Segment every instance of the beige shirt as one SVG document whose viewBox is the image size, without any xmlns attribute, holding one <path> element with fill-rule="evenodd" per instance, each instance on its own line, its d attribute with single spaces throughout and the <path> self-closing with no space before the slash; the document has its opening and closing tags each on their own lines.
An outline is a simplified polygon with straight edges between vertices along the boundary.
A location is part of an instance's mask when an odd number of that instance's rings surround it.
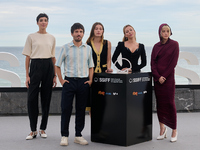
<svg viewBox="0 0 200 150">
<path fill-rule="evenodd" d="M 24 48 L 22 54 L 28 56 L 33 59 L 36 58 L 42 58 L 40 59 L 46 58 L 50 58 L 55 57 L 55 45 L 56 41 L 54 36 L 48 33 L 44 34 L 42 34 L 35 32 L 37 33 L 33 33 L 29 35 L 28 35 Z"/>
</svg>

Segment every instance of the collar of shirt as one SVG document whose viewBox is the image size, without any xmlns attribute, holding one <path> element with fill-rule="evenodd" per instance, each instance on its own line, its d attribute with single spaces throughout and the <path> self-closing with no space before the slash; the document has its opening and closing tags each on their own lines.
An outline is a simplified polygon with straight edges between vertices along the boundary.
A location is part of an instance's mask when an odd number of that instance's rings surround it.
<svg viewBox="0 0 200 150">
<path fill-rule="evenodd" d="M 70 47 L 78 47 L 75 45 L 74 44 L 72 40 L 70 44 L 69 43 Z M 86 47 L 86 43 L 83 43 L 83 41 L 80 47 L 84 47 L 82 46 Z"/>
</svg>

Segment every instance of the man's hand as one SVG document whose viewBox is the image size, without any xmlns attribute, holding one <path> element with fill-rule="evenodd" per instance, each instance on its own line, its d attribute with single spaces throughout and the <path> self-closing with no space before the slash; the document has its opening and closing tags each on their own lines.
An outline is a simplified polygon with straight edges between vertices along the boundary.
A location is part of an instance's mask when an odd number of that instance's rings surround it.
<svg viewBox="0 0 200 150">
<path fill-rule="evenodd" d="M 84 82 L 84 84 L 87 84 L 88 83 L 91 88 L 92 81 L 88 80 L 89 81 Z"/>
<path fill-rule="evenodd" d="M 65 82 L 69 83 L 69 81 L 67 80 L 62 80 L 61 82 L 62 86 L 63 86 Z"/>
</svg>

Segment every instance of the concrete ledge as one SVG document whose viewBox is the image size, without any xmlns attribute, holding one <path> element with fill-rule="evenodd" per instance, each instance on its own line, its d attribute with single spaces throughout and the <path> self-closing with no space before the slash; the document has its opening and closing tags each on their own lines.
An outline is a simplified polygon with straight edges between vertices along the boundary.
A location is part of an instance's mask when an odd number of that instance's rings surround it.
<svg viewBox="0 0 200 150">
<path fill-rule="evenodd" d="M 0 88 L 0 115 L 27 115 L 27 89 L 25 88 Z M 175 95 L 175 99 L 176 107 L 178 112 L 193 112 L 200 111 L 200 85 L 182 85 L 184 86 L 179 85 L 177 87 L 176 85 Z M 62 89 L 63 88 L 60 87 L 53 89 L 52 95 L 52 99 L 50 107 L 50 114 L 55 114 L 59 115 L 61 112 L 60 101 L 61 103 L 61 95 Z M 154 91 L 153 92 L 153 103 L 152 105 L 154 113 L 156 110 L 156 105 Z M 75 111 L 73 108 L 73 113 L 75 113 Z M 41 113 L 41 109 L 39 108 L 40 109 L 40 113 Z M 39 96 L 39 100 L 40 102 L 40 98 Z"/>
<path fill-rule="evenodd" d="M 0 88 L 0 115 L 27 115 L 27 89 L 25 88 Z M 60 114 L 61 112 L 60 104 L 61 100 L 61 96 L 62 88 L 55 88 L 52 93 L 52 96 L 50 108 L 50 114 Z M 40 96 L 39 97 L 39 111 L 41 114 Z M 75 112 L 75 110 L 72 111 Z"/>
</svg>

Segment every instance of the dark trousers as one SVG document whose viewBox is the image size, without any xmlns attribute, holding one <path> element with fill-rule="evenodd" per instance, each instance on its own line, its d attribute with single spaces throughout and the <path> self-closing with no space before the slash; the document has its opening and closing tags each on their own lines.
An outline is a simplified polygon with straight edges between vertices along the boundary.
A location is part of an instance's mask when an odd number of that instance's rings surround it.
<svg viewBox="0 0 200 150">
<path fill-rule="evenodd" d="M 65 79 L 69 81 L 69 83 L 65 82 L 62 89 L 62 93 L 61 108 L 62 112 L 61 119 L 61 135 L 64 136 L 68 137 L 69 135 L 69 124 L 73 106 L 73 102 L 74 94 L 76 98 L 75 105 L 76 110 L 75 129 L 75 136 L 82 136 L 82 134 L 81 133 L 84 127 L 85 123 L 85 110 L 89 93 L 89 84 L 84 84 L 85 81 L 88 81 L 88 78 L 71 78 L 65 77 Z"/>
<path fill-rule="evenodd" d="M 29 74 L 30 78 L 30 84 L 28 90 L 28 112 L 30 123 L 31 131 L 36 131 L 37 129 L 37 123 L 39 111 L 38 106 L 38 101 L 40 86 L 41 84 L 41 89 L 40 94 L 41 98 L 42 116 L 42 118 L 40 128 L 41 130 L 45 130 L 47 125 L 49 110 L 51 98 L 53 81 L 54 73 L 54 66 L 51 58 L 47 59 L 31 59 L 30 72 Z"/>
</svg>

